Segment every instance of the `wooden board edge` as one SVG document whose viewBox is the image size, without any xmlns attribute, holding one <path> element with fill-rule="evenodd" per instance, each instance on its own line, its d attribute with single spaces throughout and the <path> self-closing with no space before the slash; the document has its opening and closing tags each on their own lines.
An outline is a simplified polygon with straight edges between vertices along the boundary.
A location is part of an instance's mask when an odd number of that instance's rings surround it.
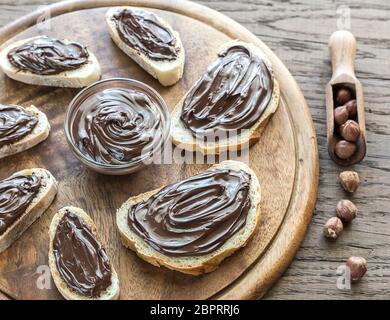
<svg viewBox="0 0 390 320">
<path fill-rule="evenodd" d="M 297 146 L 297 167 L 295 197 L 299 196 L 301 205 L 297 208 L 291 206 L 283 222 L 290 221 L 298 224 L 293 233 L 283 223 L 278 233 L 265 253 L 260 257 L 258 262 L 251 267 L 233 283 L 211 298 L 232 299 L 253 299 L 262 297 L 277 279 L 282 275 L 293 259 L 306 233 L 316 202 L 319 178 L 319 160 L 317 143 L 315 131 L 310 112 L 300 89 L 289 71 L 270 49 L 259 39 L 248 30 L 238 23 L 224 15 L 210 8 L 185 0 L 132 0 L 132 5 L 167 10 L 188 16 L 208 24 L 231 37 L 235 38 L 237 34 L 241 40 L 253 43 L 261 48 L 270 58 L 274 66 L 276 77 L 286 85 L 293 86 L 296 92 L 295 97 L 284 97 L 288 99 L 294 99 L 294 105 L 300 108 L 300 112 L 292 116 L 290 111 L 290 118 L 294 124 Z M 0 29 L 0 42 L 3 43 L 20 32 L 36 24 L 45 13 L 50 12 L 50 18 L 69 12 L 100 7 L 112 6 L 129 5 L 129 1 L 117 0 L 68 0 L 43 7 L 5 26 Z M 284 251 L 279 251 L 277 256 L 271 258 L 271 249 L 279 248 L 284 245 Z M 298 131 L 298 122 L 303 121 L 309 125 Z M 275 262 L 270 265 L 270 258 Z M 260 271 L 263 276 L 259 278 Z M 311 190 L 305 194 L 305 190 Z"/>
<path fill-rule="evenodd" d="M 0 300 L 11 300 L 6 294 L 1 291 L 0 292 Z"/>
</svg>

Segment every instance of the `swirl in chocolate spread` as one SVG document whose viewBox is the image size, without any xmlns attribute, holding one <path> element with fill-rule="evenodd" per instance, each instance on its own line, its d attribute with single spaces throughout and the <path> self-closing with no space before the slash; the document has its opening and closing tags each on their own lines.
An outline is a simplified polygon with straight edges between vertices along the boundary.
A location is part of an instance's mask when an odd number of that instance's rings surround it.
<svg viewBox="0 0 390 320">
<path fill-rule="evenodd" d="M 181 119 L 186 127 L 196 136 L 204 136 L 219 130 L 223 131 L 248 129 L 258 121 L 269 103 L 272 95 L 273 87 L 273 79 L 270 71 L 261 57 L 250 52 L 245 46 L 237 44 L 230 47 L 219 53 L 219 58 L 209 67 L 207 71 L 197 82 L 187 95 L 182 108 Z"/>
<path fill-rule="evenodd" d="M 121 39 L 127 44 L 139 52 L 143 53 L 151 59 L 156 60 L 174 60 L 177 58 L 180 47 L 176 46 L 177 40 L 170 30 L 160 22 L 154 14 L 143 10 L 135 10 L 123 9 L 115 14 L 112 19 L 115 22 L 118 33 Z"/>
<path fill-rule="evenodd" d="M 20 175 L 12 176 L 4 180 L 0 181 L 0 236 L 24 213 L 34 198 L 38 193 L 41 186 L 41 179 L 33 174 L 31 175 Z"/>
<path fill-rule="evenodd" d="M 21 107 L 9 105 L 0 105 L 0 148 L 5 145 L 13 143 L 20 140 L 28 134 L 32 132 L 38 122 L 38 118 Z"/>
<path fill-rule="evenodd" d="M 56 231 L 53 241 L 53 252 L 57 269 L 62 278 L 71 289 L 80 294 L 90 297 L 97 297 L 111 285 L 111 278 L 112 272 L 110 262 L 105 250 L 98 241 L 92 232 L 89 226 L 76 215 L 66 210 L 58 225 Z"/>
<path fill-rule="evenodd" d="M 160 146 L 162 137 L 162 119 L 157 105 L 144 93 L 136 90 L 128 89 L 114 88 L 112 89 L 106 89 L 90 97 L 81 104 L 75 115 L 72 126 L 72 130 L 73 140 L 80 151 L 88 158 L 98 163 L 119 165 L 139 161 L 151 154 Z"/>
<path fill-rule="evenodd" d="M 212 252 L 220 247 L 245 225 L 251 202 L 249 193 L 250 185 L 250 175 L 242 170 L 236 171 L 225 169 L 218 169 L 204 172 L 177 183 L 165 187 L 146 200 L 135 205 L 129 209 L 128 222 L 130 228 L 156 250 L 166 255 L 181 256 L 189 256 L 202 255 Z"/>
<path fill-rule="evenodd" d="M 11 50 L 8 54 L 8 58 L 11 64 L 17 68 L 24 71 L 28 71 L 35 74 L 42 75 L 51 75 L 58 74 L 62 72 L 77 69 L 79 68 L 88 61 L 89 54 L 86 47 L 76 42 L 66 42 L 50 37 L 46 36 L 34 39 Z"/>
</svg>

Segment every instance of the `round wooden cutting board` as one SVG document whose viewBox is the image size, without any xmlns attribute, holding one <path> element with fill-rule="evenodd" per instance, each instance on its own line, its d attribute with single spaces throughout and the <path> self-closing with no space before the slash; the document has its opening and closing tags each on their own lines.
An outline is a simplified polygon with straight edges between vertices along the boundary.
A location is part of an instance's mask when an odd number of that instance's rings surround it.
<svg viewBox="0 0 390 320">
<path fill-rule="evenodd" d="M 65 112 L 70 101 L 79 90 L 33 86 L 20 83 L 10 79 L 0 72 L 0 103 L 19 104 L 25 106 L 33 104 L 47 114 L 52 127 L 51 134 L 46 141 L 28 151 L 0 160 L 0 180 L 23 168 L 42 167 L 49 169 L 59 181 L 59 193 L 50 208 L 7 250 L 0 255 L 0 290 L 14 298 L 21 299 L 53 299 L 61 297 L 47 273 L 48 229 L 51 219 L 57 210 L 66 205 L 82 207 L 95 221 L 104 244 L 121 279 L 121 299 L 184 299 L 233 298 L 237 299 L 258 298 L 264 295 L 291 262 L 304 236 L 314 208 L 317 194 L 319 165 L 316 137 L 311 117 L 302 93 L 288 70 L 264 43 L 243 27 L 225 16 L 205 7 L 187 1 L 157 0 L 99 1 L 82 0 L 58 3 L 50 6 L 50 10 L 37 11 L 5 27 L 0 30 L 0 42 L 2 46 L 11 41 L 42 34 L 75 40 L 85 44 L 97 57 L 101 65 L 103 78 L 126 77 L 143 81 L 160 92 L 171 110 L 211 62 L 215 60 L 218 49 L 223 43 L 236 38 L 259 46 L 269 57 L 281 89 L 281 104 L 265 130 L 259 142 L 250 149 L 250 165 L 260 178 L 262 189 L 262 217 L 260 226 L 247 246 L 226 259 L 216 271 L 202 276 L 195 277 L 150 265 L 122 246 L 115 224 L 115 211 L 129 197 L 180 180 L 207 168 L 208 165 L 179 164 L 153 165 L 135 174 L 117 177 L 99 175 L 86 169 L 71 153 L 65 140 L 63 126 Z M 180 33 L 186 52 L 186 64 L 183 79 L 173 87 L 164 88 L 123 53 L 112 42 L 105 24 L 104 15 L 108 8 L 114 5 L 131 5 L 148 8 L 163 17 Z"/>
</svg>

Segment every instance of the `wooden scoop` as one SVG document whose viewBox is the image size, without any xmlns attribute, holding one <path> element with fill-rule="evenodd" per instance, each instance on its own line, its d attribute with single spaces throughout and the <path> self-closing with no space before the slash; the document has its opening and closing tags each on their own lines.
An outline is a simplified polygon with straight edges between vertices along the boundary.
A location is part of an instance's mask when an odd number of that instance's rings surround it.
<svg viewBox="0 0 390 320">
<path fill-rule="evenodd" d="M 341 30 L 333 33 L 330 38 L 329 43 L 329 48 L 331 59 L 333 73 L 332 78 L 329 82 L 326 89 L 327 125 L 327 129 L 328 151 L 331 158 L 339 165 L 346 166 L 360 162 L 364 157 L 366 153 L 366 132 L 365 125 L 364 102 L 363 92 L 361 82 L 355 77 L 354 65 L 356 50 L 356 41 L 354 36 L 349 31 Z M 334 151 L 336 143 L 342 139 L 338 134 L 334 121 L 334 97 L 340 87 L 348 87 L 356 97 L 357 107 L 357 121 L 360 127 L 361 135 L 356 143 L 357 149 L 353 155 L 347 159 L 342 159 L 337 156 Z"/>
</svg>

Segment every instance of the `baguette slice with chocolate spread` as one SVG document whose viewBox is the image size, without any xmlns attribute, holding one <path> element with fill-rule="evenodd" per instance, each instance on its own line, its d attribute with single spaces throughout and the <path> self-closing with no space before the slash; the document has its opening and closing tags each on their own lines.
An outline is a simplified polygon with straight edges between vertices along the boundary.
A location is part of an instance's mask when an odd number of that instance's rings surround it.
<svg viewBox="0 0 390 320">
<path fill-rule="evenodd" d="M 114 300 L 118 299 L 120 290 L 118 277 L 100 241 L 96 226 L 88 214 L 81 209 L 76 207 L 69 206 L 61 209 L 53 217 L 49 230 L 50 243 L 48 256 L 49 258 L 49 266 L 56 286 L 65 299 L 69 300 Z"/>
<path fill-rule="evenodd" d="M 99 80 L 101 76 L 100 66 L 97 59 L 93 53 L 80 43 L 67 40 L 60 40 L 55 38 L 44 36 L 39 36 L 17 41 L 9 45 L 0 52 L 0 67 L 7 76 L 18 81 L 33 85 L 80 88 L 87 86 Z M 54 43 L 58 47 L 53 47 L 50 46 Z"/>
<path fill-rule="evenodd" d="M 245 210 L 245 220 L 241 220 L 234 215 L 231 221 L 227 214 L 230 207 L 224 202 L 217 202 L 226 195 L 224 186 L 217 187 L 221 181 L 226 181 L 221 175 L 216 178 L 213 183 L 206 183 L 197 190 L 193 190 L 186 194 L 179 195 L 176 191 L 169 193 L 168 199 L 181 197 L 182 201 L 171 204 L 167 208 L 176 207 L 175 214 L 167 213 L 165 218 L 157 217 L 156 221 L 170 220 L 169 226 L 162 231 L 173 230 L 178 237 L 174 239 L 171 237 L 165 238 L 164 249 L 172 252 L 162 252 L 160 247 L 156 248 L 137 231 L 129 225 L 129 213 L 135 208 L 169 186 L 131 197 L 125 202 L 117 212 L 117 225 L 124 245 L 136 252 L 138 256 L 155 266 L 163 266 L 187 274 L 198 275 L 214 271 L 224 259 L 232 254 L 241 247 L 245 246 L 257 229 L 261 214 L 260 204 L 261 196 L 260 184 L 255 173 L 243 162 L 229 160 L 213 166 L 199 175 L 194 176 L 189 179 L 219 172 L 232 172 L 250 177 L 250 182 L 240 187 L 241 192 L 245 192 L 246 198 L 242 198 L 244 193 L 231 199 L 230 205 L 237 210 Z M 156 206 L 162 212 L 166 211 L 161 205 L 161 199 L 159 195 Z M 234 229 L 233 221 L 244 221 L 240 228 Z M 193 185 L 199 184 L 199 180 L 195 182 L 191 181 L 186 187 L 182 186 L 178 188 L 182 190 Z M 156 231 L 156 224 L 149 229 L 142 226 L 140 230 L 148 230 L 153 233 Z M 195 241 L 197 231 L 203 233 L 203 229 L 208 231 Z M 179 241 L 190 242 L 189 247 L 177 245 Z M 201 198 L 211 194 L 217 190 L 223 194 L 216 193 L 212 198 Z M 217 218 L 205 222 L 201 220 L 213 215 Z M 251 200 L 243 205 L 239 199 Z M 216 238 L 221 239 L 217 246 L 213 242 Z M 198 220 L 194 215 L 199 216 L 200 213 L 203 217 Z M 235 229 L 234 233 L 224 233 Z M 171 255 L 173 251 L 177 250 L 175 255 Z M 146 221 L 141 217 L 139 221 Z M 190 220 L 194 219 L 192 226 Z M 210 207 L 211 212 L 206 212 Z M 193 247 L 193 243 L 198 243 Z M 222 234 L 226 235 L 219 238 Z"/>
<path fill-rule="evenodd" d="M 204 154 L 218 154 L 222 152 L 240 150 L 253 144 L 258 141 L 269 120 L 278 108 L 280 96 L 279 85 L 274 76 L 271 63 L 264 53 L 255 45 L 238 41 L 233 41 L 226 44 L 218 51 L 219 55 L 218 60 L 211 64 L 203 77 L 199 79 L 176 106 L 171 115 L 171 135 L 173 143 L 182 149 L 193 152 L 198 151 Z M 243 101 L 248 101 L 248 97 L 256 95 L 264 85 L 267 78 L 264 73 L 259 78 L 258 83 L 251 92 L 247 91 L 249 85 L 242 79 L 252 79 L 253 75 L 248 71 L 246 75 L 240 74 L 241 70 L 245 70 L 246 66 L 242 63 L 237 63 L 233 72 L 231 67 L 234 54 L 230 55 L 232 58 L 223 60 L 229 48 L 235 48 L 247 49 L 251 57 L 258 58 L 263 62 L 263 71 L 267 71 L 269 84 L 272 88 L 266 95 L 268 102 L 261 101 L 256 107 L 263 110 L 260 116 L 249 119 L 241 118 Z M 231 126 L 234 130 L 234 119 L 238 118 L 245 122 L 244 128 L 236 128 L 237 135 L 226 136 L 224 127 L 217 130 L 217 134 L 206 142 L 203 136 L 199 137 L 182 121 L 183 106 L 187 102 L 197 106 L 198 110 L 188 112 L 186 116 L 191 116 L 190 121 L 201 129 L 205 128 L 210 122 L 221 118 L 218 110 L 224 110 L 220 106 L 227 105 L 228 109 L 223 116 L 221 123 L 225 121 L 226 127 Z M 232 104 L 236 105 L 236 114 L 229 114 Z M 211 108 L 215 114 L 207 115 Z M 225 69 L 221 67 L 220 63 L 226 63 Z M 255 107 L 249 114 L 256 114 Z M 258 70 L 254 66 L 251 70 Z M 250 106 L 250 102 L 244 102 Z"/>
<path fill-rule="evenodd" d="M 46 115 L 42 112 L 32 105 L 24 108 L 19 106 L 7 105 L 0 105 L 0 159 L 24 151 L 33 147 L 43 141 L 48 137 L 50 130 L 50 125 Z M 18 137 L 16 132 L 28 129 Z M 23 119 L 18 119 L 17 113 L 22 113 Z M 13 137 L 9 143 L 4 142 L 11 137 Z"/>
<path fill-rule="evenodd" d="M 183 74 L 185 59 L 185 52 L 178 32 L 174 31 L 170 25 L 164 20 L 153 13 L 142 9 L 131 7 L 116 7 L 109 10 L 106 15 L 106 19 L 112 39 L 118 47 L 164 86 L 170 86 L 179 81 Z"/>
<path fill-rule="evenodd" d="M 23 196 L 27 197 L 30 201 L 26 209 L 19 213 L 17 218 L 6 228 L 4 232 L 0 234 L 0 252 L 6 250 L 14 241 L 18 239 L 27 228 L 45 212 L 52 202 L 57 192 L 57 181 L 48 170 L 40 168 L 33 169 L 26 169 L 15 173 L 7 179 L 23 176 L 29 177 L 33 175 L 39 178 L 40 183 L 39 188 L 32 190 L 32 184 L 30 181 L 25 184 L 11 188 L 9 185 L 7 186 L 2 185 L 5 180 L 0 181 L 0 211 L 0 229 L 4 227 L 7 223 L 7 220 L 13 216 L 11 215 L 18 213 L 17 207 L 22 207 L 23 203 L 19 205 L 17 201 L 18 197 Z M 32 193 L 33 197 L 29 198 L 27 194 Z M 7 197 L 12 197 L 12 200 L 7 201 Z M 3 210 L 7 212 L 2 212 Z"/>
</svg>

